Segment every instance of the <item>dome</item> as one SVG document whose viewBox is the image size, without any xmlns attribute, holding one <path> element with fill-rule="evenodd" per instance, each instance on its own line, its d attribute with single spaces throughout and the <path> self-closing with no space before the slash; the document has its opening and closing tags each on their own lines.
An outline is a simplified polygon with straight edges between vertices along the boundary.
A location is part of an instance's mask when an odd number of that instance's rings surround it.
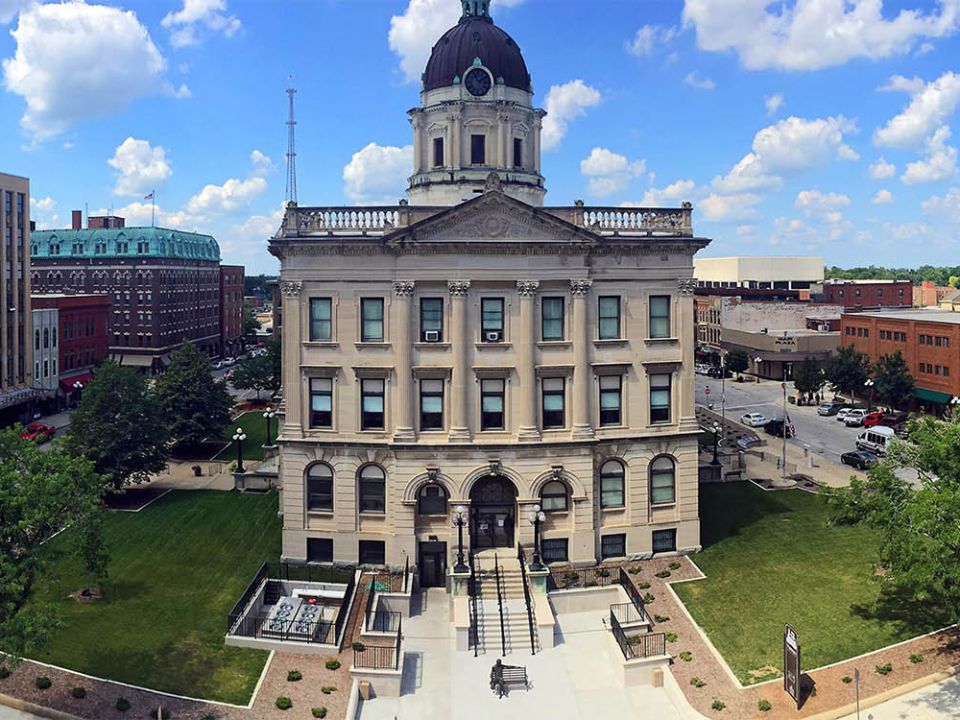
<svg viewBox="0 0 960 720">
<path fill-rule="evenodd" d="M 521 52 L 515 41 L 505 32 L 495 25 L 487 14 L 469 15 L 465 14 L 457 25 L 447 31 L 434 46 L 422 78 L 424 92 L 454 85 L 455 78 L 462 78 L 464 72 L 474 64 L 475 59 L 479 58 L 481 64 L 489 70 L 498 84 L 502 82 L 506 86 L 526 91 L 531 90 L 531 79 Z"/>
</svg>

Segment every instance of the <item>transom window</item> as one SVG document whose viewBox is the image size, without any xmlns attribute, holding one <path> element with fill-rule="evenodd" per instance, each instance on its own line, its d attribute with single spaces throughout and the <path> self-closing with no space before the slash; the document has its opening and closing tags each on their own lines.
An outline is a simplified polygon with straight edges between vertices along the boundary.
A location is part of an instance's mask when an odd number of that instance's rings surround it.
<svg viewBox="0 0 960 720">
<path fill-rule="evenodd" d="M 310 298 L 310 325 L 309 336 L 311 341 L 328 341 L 332 339 L 332 302 L 331 298 Z"/>
<path fill-rule="evenodd" d="M 560 512 L 567 511 L 568 507 L 568 495 L 567 488 L 563 482 L 554 480 L 545 484 L 540 494 L 541 507 L 544 512 Z"/>
<path fill-rule="evenodd" d="M 620 322 L 620 298 L 616 296 L 603 296 L 599 297 L 598 314 L 599 321 L 598 334 L 599 339 L 618 339 L 621 337 Z"/>
<path fill-rule="evenodd" d="M 307 507 L 309 511 L 318 511 L 333 512 L 333 471 L 327 464 L 318 463 L 310 466 L 307 472 Z"/>
<path fill-rule="evenodd" d="M 624 466 L 616 460 L 606 461 L 601 467 L 600 480 L 601 508 L 611 508 L 624 507 L 625 503 L 624 493 L 625 483 L 625 475 Z"/>
<path fill-rule="evenodd" d="M 481 384 L 481 430 L 504 430 L 504 403 L 505 383 L 504 379 L 482 379 Z"/>
<path fill-rule="evenodd" d="M 385 473 L 381 468 L 375 465 L 366 465 L 360 470 L 359 477 L 360 512 L 385 512 Z"/>
<path fill-rule="evenodd" d="M 622 376 L 604 375 L 599 377 L 599 418 L 601 426 L 614 426 L 622 424 Z"/>
<path fill-rule="evenodd" d="M 327 428 L 332 427 L 332 390 L 333 382 L 331 378 L 312 378 L 310 382 L 310 427 Z"/>
<path fill-rule="evenodd" d="M 418 497 L 418 513 L 421 515 L 445 515 L 447 510 L 447 495 L 445 490 L 441 485 L 435 484 L 429 484 L 421 488 Z"/>
<path fill-rule="evenodd" d="M 362 379 L 361 384 L 361 430 L 384 430 L 384 379 Z"/>
<path fill-rule="evenodd" d="M 675 463 L 671 457 L 662 456 L 657 458 L 651 463 L 650 472 L 651 504 L 657 504 L 674 503 L 676 499 L 675 484 Z"/>
<path fill-rule="evenodd" d="M 565 427 L 565 414 L 564 410 L 565 400 L 565 378 L 543 378 L 542 383 L 542 416 L 544 429 Z"/>
<path fill-rule="evenodd" d="M 542 339 L 545 341 L 556 341 L 563 340 L 564 336 L 564 299 L 561 297 L 545 297 L 542 301 Z"/>
<path fill-rule="evenodd" d="M 361 341 L 366 342 L 384 342 L 384 300 L 381 298 L 363 298 L 361 301 Z"/>
<path fill-rule="evenodd" d="M 661 423 L 670 422 L 671 375 L 666 373 L 661 374 L 652 374 L 649 376 L 650 388 L 650 423 Z"/>
<path fill-rule="evenodd" d="M 670 296 L 651 296 L 649 304 L 649 316 L 650 324 L 649 333 L 651 338 L 668 338 L 671 336 L 670 319 Z"/>
<path fill-rule="evenodd" d="M 443 340 L 443 302 L 442 298 L 422 298 L 420 305 L 420 317 L 421 341 L 428 342 L 438 342 Z"/>
<path fill-rule="evenodd" d="M 420 380 L 420 431 L 437 430 L 443 430 L 444 383 L 443 379 L 428 380 Z"/>
</svg>

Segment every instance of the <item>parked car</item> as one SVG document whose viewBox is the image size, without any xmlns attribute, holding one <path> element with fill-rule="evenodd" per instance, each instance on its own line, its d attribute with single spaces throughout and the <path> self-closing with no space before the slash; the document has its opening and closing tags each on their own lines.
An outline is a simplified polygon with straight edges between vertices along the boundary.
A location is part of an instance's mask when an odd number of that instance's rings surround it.
<svg viewBox="0 0 960 720">
<path fill-rule="evenodd" d="M 761 427 L 766 424 L 767 420 L 761 413 L 753 412 L 751 413 L 746 413 L 740 417 L 740 422 L 749 427 Z"/>
<path fill-rule="evenodd" d="M 842 463 L 864 471 L 879 461 L 877 455 L 872 452 L 865 450 L 857 450 L 844 453 L 841 456 Z"/>
<path fill-rule="evenodd" d="M 863 427 L 872 427 L 880 423 L 885 414 L 883 411 L 874 411 L 864 416 L 862 422 Z"/>
<path fill-rule="evenodd" d="M 845 407 L 843 404 L 835 402 L 823 402 L 818 405 L 817 410 L 818 414 L 822 416 L 831 416 L 836 414 Z"/>
<path fill-rule="evenodd" d="M 742 436 L 736 440 L 737 447 L 743 450 L 747 450 L 756 445 L 760 445 L 762 442 L 758 436 L 754 435 Z"/>
<path fill-rule="evenodd" d="M 22 439 L 32 440 L 38 443 L 43 443 L 49 441 L 55 436 L 56 428 L 52 426 L 37 422 L 33 422 L 26 426 L 19 436 Z"/>
<path fill-rule="evenodd" d="M 848 414 L 855 409 L 850 407 L 845 407 L 839 409 L 836 415 L 836 419 L 839 421 L 843 421 Z"/>
<path fill-rule="evenodd" d="M 883 415 L 877 425 L 895 428 L 905 424 L 908 418 L 908 413 L 901 411 L 889 411 Z"/>
<path fill-rule="evenodd" d="M 776 437 L 784 437 L 784 435 L 788 438 L 794 437 L 796 433 L 795 428 L 791 422 L 777 418 L 766 421 L 763 427 L 765 432 Z"/>
<path fill-rule="evenodd" d="M 896 433 L 892 428 L 881 426 L 875 426 L 860 433 L 857 438 L 856 445 L 858 449 L 869 451 L 875 454 L 881 454 L 885 453 L 888 443 L 896 438 Z"/>
<path fill-rule="evenodd" d="M 868 414 L 865 409 L 853 409 L 844 416 L 844 424 L 848 427 L 853 427 L 862 426 L 864 419 Z"/>
<path fill-rule="evenodd" d="M 719 379 L 722 377 L 728 378 L 732 377 L 732 373 L 725 368 L 715 367 L 710 367 L 707 373 L 709 377 Z"/>
</svg>

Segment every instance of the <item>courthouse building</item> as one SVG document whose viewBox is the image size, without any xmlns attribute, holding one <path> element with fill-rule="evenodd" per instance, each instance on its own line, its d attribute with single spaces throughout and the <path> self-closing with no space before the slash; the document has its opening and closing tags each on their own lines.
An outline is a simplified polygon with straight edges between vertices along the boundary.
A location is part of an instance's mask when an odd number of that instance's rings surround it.
<svg viewBox="0 0 960 720">
<path fill-rule="evenodd" d="M 280 289 L 283 296 L 283 420 L 280 433 L 284 558 L 322 562 L 419 565 L 421 585 L 442 585 L 445 568 L 455 557 L 458 539 L 449 514 L 462 505 L 470 516 L 465 541 L 471 550 L 534 544 L 528 515 L 536 504 L 544 510 L 543 551 L 546 562 L 592 563 L 600 559 L 695 551 L 699 546 L 697 421 L 694 412 L 694 253 L 710 241 L 694 236 L 690 204 L 675 209 L 544 206 L 545 182 L 539 171 L 542 111 L 534 106 L 531 80 L 517 44 L 491 20 L 485 0 L 469 0 L 459 23 L 439 38 L 423 76 L 420 107 L 411 111 L 415 153 L 407 200 L 390 207 L 303 207 L 291 204 L 269 250 L 281 261 Z"/>
</svg>

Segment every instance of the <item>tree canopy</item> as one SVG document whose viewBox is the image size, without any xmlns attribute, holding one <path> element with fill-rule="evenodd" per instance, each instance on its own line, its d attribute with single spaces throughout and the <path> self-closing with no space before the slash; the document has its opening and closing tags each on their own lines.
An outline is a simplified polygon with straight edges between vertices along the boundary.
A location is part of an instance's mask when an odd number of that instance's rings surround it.
<svg viewBox="0 0 960 720">
<path fill-rule="evenodd" d="M 905 406 L 913 396 L 914 388 L 914 380 L 904 359 L 899 350 L 892 354 L 881 357 L 874 367 L 874 387 L 878 397 L 885 403 L 894 407 L 900 408 Z"/>
<path fill-rule="evenodd" d="M 171 356 L 171 362 L 165 373 L 158 377 L 154 391 L 166 420 L 167 427 L 174 443 L 180 446 L 197 445 L 209 437 L 219 437 L 230 418 L 232 399 L 224 383 L 213 378 L 210 370 L 208 358 L 190 343 L 186 343 Z"/>
<path fill-rule="evenodd" d="M 816 360 L 808 356 L 800 364 L 795 366 L 793 374 L 794 384 L 797 390 L 801 395 L 810 396 L 819 391 L 824 383 L 824 377 L 819 364 Z"/>
<path fill-rule="evenodd" d="M 244 358 L 234 372 L 232 383 L 235 388 L 244 389 L 251 389 L 256 391 L 258 401 L 262 391 L 274 389 L 278 384 L 274 374 L 274 359 L 267 354 Z"/>
<path fill-rule="evenodd" d="M 845 269 L 834 266 L 825 269 L 825 279 L 896 279 L 909 280 L 915 285 L 919 285 L 921 281 L 933 281 L 940 286 L 948 286 L 951 276 L 960 276 L 960 266 L 941 266 L 923 265 L 915 269 L 909 268 L 889 268 L 871 265 L 863 267 L 857 267 Z"/>
<path fill-rule="evenodd" d="M 833 386 L 835 390 L 854 396 L 859 392 L 863 391 L 864 384 L 868 377 L 869 359 L 865 354 L 860 352 L 852 345 L 840 347 L 837 351 L 829 360 L 825 369 L 825 377 Z"/>
<path fill-rule="evenodd" d="M 732 372 L 739 374 L 745 371 L 749 365 L 749 357 L 745 351 L 741 349 L 733 349 L 726 354 L 725 361 L 725 367 Z"/>
</svg>

